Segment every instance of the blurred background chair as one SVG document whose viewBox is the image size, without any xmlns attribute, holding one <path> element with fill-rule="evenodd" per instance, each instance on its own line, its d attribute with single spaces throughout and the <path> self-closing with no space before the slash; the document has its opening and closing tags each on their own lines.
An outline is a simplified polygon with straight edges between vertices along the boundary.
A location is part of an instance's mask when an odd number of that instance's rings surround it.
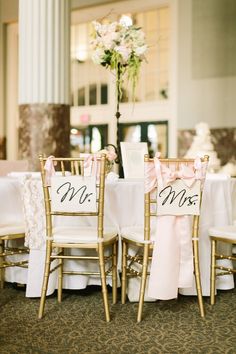
<svg viewBox="0 0 236 354">
<path fill-rule="evenodd" d="M 17 160 L 13 161 L 7 160 L 0 160 L 0 176 L 6 176 L 8 173 L 13 172 L 23 172 L 28 171 L 29 164 L 27 160 Z"/>
<path fill-rule="evenodd" d="M 90 156 L 87 162 L 92 163 L 93 178 L 84 175 L 85 157 L 73 158 L 46 158 L 40 157 L 41 168 L 45 202 L 46 222 L 47 233 L 46 236 L 46 257 L 41 299 L 38 318 L 42 318 L 44 311 L 49 276 L 54 270 L 58 269 L 58 302 L 62 301 L 63 274 L 76 274 L 96 276 L 100 277 L 101 283 L 106 322 L 110 322 L 110 317 L 106 279 L 108 275 L 112 276 L 112 293 L 113 303 L 117 302 L 117 244 L 118 238 L 116 230 L 111 228 L 107 229 L 104 228 L 104 202 L 105 180 L 105 170 L 106 158 L 104 154 L 99 158 L 94 158 Z M 70 186 L 68 190 L 60 200 L 62 206 L 62 201 L 67 198 L 69 194 L 68 204 L 76 195 L 80 198 L 78 204 L 88 197 L 90 202 L 95 194 L 95 209 L 90 207 L 82 211 L 76 204 L 76 211 L 71 211 L 68 205 L 60 207 L 58 211 L 55 201 L 56 197 L 53 193 L 53 186 L 56 180 L 60 179 L 60 184 Z M 66 271 L 64 265 L 64 260 L 71 261 L 76 260 L 83 263 L 95 261 L 98 267 L 92 272 L 84 270 L 70 270 Z M 57 165 L 57 176 L 52 178 L 51 183 L 44 168 L 48 168 L 48 163 L 51 166 L 56 163 Z M 73 217 L 74 221 L 73 226 L 71 225 L 72 221 L 67 226 L 59 221 L 55 228 L 55 220 L 57 216 L 64 216 Z M 84 226 L 82 219 L 90 217 L 95 218 L 94 227 L 90 226 Z M 91 193 L 90 187 L 85 187 L 90 180 L 96 191 Z M 51 268 L 51 263 L 57 259 L 58 264 L 53 264 L 54 268 Z M 79 249 L 84 253 L 75 254 Z M 56 196 L 60 189 L 56 188 Z M 53 252 L 56 248 L 60 252 Z M 96 251 L 91 255 L 91 250 Z M 59 170 L 62 176 L 58 176 Z M 74 225 L 78 220 L 78 225 Z M 68 178 L 71 178 L 68 183 Z"/>
<path fill-rule="evenodd" d="M 14 223 L 14 215 L 9 219 L 7 221 L 1 220 L 0 225 L 0 275 L 1 289 L 4 285 L 4 277 L 5 269 L 9 267 L 21 267 L 26 268 L 28 265 L 28 256 L 25 255 L 29 253 L 28 247 L 24 247 L 25 229 L 24 223 L 18 220 Z M 28 160 L 15 160 L 17 161 L 0 160 L 0 176 L 7 176 L 9 172 L 16 171 L 22 172 L 27 171 L 28 167 Z M 4 199 L 0 202 L 4 204 Z"/>
<path fill-rule="evenodd" d="M 211 242 L 211 269 L 210 292 L 210 301 L 211 305 L 215 305 L 216 283 L 216 277 L 229 275 L 236 274 L 236 268 L 234 264 L 236 260 L 236 223 L 233 225 L 228 225 L 220 227 L 213 227 L 209 229 L 209 235 Z M 221 260 L 228 260 L 227 264 L 220 263 Z"/>
<path fill-rule="evenodd" d="M 29 250 L 23 245 L 23 241 L 25 237 L 25 229 L 23 224 L 13 224 L 11 225 L 0 225 L 0 287 L 3 288 L 4 286 L 4 272 L 6 268 L 11 267 L 21 267 L 26 268 L 28 265 L 28 255 L 26 258 L 25 255 L 29 253 Z M 21 259 L 19 259 L 18 255 L 19 254 Z"/>
<path fill-rule="evenodd" d="M 122 292 L 121 296 L 123 305 L 126 301 L 127 283 L 130 277 L 140 277 L 139 303 L 138 307 L 137 322 L 141 321 L 147 278 L 150 273 L 150 261 L 152 260 L 153 248 L 153 240 L 155 239 L 157 210 L 157 194 L 158 190 L 157 185 L 157 175 L 154 179 L 150 178 L 150 173 L 145 173 L 145 185 L 150 187 L 145 188 L 144 201 L 144 228 L 126 228 L 121 230 L 122 246 Z M 200 272 L 198 243 L 199 219 L 199 215 L 193 215 L 192 232 L 193 264 L 198 300 L 201 317 L 204 317 L 204 309 L 202 295 Z M 174 172 L 178 173 L 182 165 L 194 167 L 194 159 L 182 159 L 159 159 L 160 163 L 163 164 Z M 145 171 L 152 171 L 155 175 L 155 170 L 154 159 L 145 154 Z M 208 160 L 208 156 L 205 156 L 201 161 L 205 167 L 204 176 L 201 183 L 203 188 L 204 179 Z M 201 207 L 202 193 L 202 188 L 201 190 L 199 206 Z M 163 232 L 163 238 L 166 237 L 165 232 Z M 134 246 L 136 249 L 135 254 L 133 248 Z M 158 254 L 158 245 L 157 247 L 157 256 Z"/>
</svg>

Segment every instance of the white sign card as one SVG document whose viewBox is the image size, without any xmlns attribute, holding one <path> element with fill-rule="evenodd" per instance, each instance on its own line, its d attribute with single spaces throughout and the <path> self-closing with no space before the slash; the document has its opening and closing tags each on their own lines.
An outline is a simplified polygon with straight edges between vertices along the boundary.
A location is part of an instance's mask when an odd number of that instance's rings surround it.
<svg viewBox="0 0 236 354">
<path fill-rule="evenodd" d="M 176 179 L 175 181 L 169 184 L 162 189 L 158 189 L 157 196 L 157 215 L 200 215 L 200 202 L 201 184 L 200 180 L 195 181 L 193 185 L 189 187 L 180 179 Z"/>
<path fill-rule="evenodd" d="M 122 158 L 124 173 L 124 177 L 127 178 L 144 178 L 144 155 L 149 153 L 148 152 L 148 147 L 146 142 L 133 143 L 125 142 L 120 142 Z"/>
<path fill-rule="evenodd" d="M 60 176 L 53 176 L 51 179 L 51 201 L 52 211 L 61 212 L 97 212 L 96 195 L 96 181 L 95 177 L 71 176 L 62 177 Z"/>
</svg>

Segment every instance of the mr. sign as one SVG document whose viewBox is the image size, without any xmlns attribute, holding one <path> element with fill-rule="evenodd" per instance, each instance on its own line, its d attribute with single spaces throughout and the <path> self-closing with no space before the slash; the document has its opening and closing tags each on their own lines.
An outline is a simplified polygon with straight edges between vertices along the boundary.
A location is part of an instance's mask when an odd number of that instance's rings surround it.
<svg viewBox="0 0 236 354">
<path fill-rule="evenodd" d="M 96 181 L 95 177 L 70 176 L 64 177 L 58 176 L 54 176 L 51 180 L 51 202 L 53 211 L 62 212 L 96 212 Z"/>
</svg>

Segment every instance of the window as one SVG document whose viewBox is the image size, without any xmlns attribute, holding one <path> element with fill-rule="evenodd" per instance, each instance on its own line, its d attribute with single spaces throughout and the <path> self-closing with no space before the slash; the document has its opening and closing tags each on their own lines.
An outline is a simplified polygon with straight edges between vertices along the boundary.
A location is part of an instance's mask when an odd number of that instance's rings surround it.
<svg viewBox="0 0 236 354">
<path fill-rule="evenodd" d="M 139 122 L 127 124 L 119 124 L 120 133 L 120 137 L 121 141 L 130 142 L 147 142 L 150 156 L 154 156 L 157 151 L 161 152 L 161 157 L 166 158 L 168 155 L 168 121 L 159 121 L 157 122 Z"/>
<path fill-rule="evenodd" d="M 104 124 L 105 125 L 91 125 L 84 127 L 72 127 L 70 136 L 71 154 L 73 156 L 78 156 L 79 153 L 93 153 L 98 151 L 104 148 L 108 143 L 108 126 Z"/>
</svg>

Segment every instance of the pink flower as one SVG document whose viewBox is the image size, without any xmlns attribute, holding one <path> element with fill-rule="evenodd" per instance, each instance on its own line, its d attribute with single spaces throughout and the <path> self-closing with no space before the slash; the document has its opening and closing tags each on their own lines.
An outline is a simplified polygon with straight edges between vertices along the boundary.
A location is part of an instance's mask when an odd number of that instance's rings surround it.
<svg viewBox="0 0 236 354">
<path fill-rule="evenodd" d="M 109 161 L 113 161 L 117 158 L 117 154 L 114 151 L 103 149 L 98 152 L 99 157 L 101 154 L 105 154 L 108 160 Z"/>
</svg>

